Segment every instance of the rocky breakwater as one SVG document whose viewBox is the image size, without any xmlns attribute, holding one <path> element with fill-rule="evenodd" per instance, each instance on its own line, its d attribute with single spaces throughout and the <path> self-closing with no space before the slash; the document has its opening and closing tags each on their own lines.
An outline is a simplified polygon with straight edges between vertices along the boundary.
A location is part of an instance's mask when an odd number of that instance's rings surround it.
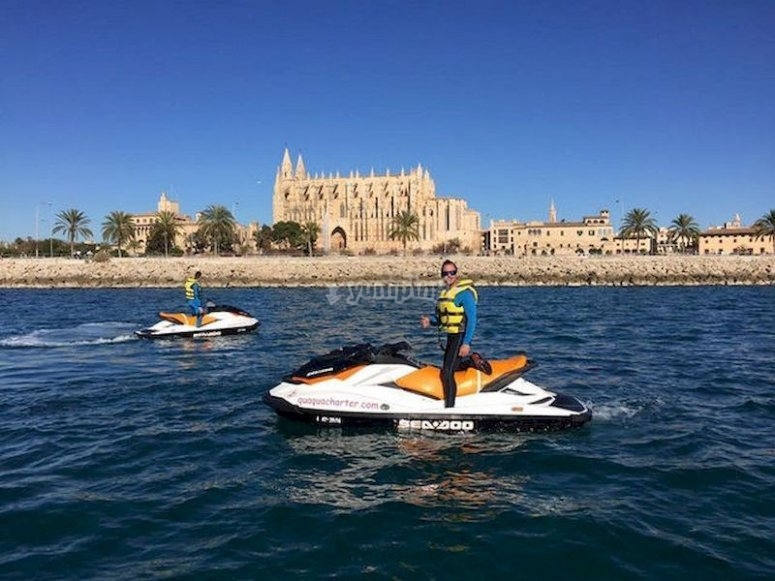
<svg viewBox="0 0 775 581">
<path fill-rule="evenodd" d="M 547 285 L 596 285 L 621 286 L 775 284 L 775 256 L 644 256 L 602 257 L 558 257 L 494 258 L 493 263 L 482 269 L 478 278 L 491 284 L 530 286 Z"/>
<path fill-rule="evenodd" d="M 378 283 L 393 284 L 440 284 L 439 272 L 442 257 L 371 256 L 367 257 L 326 256 L 322 257 L 251 257 L 113 258 L 105 262 L 53 258 L 0 260 L 0 287 L 66 288 L 81 287 L 175 287 L 196 270 L 201 270 L 205 287 L 302 286 Z M 775 256 L 664 256 L 598 257 L 479 257 L 453 256 L 464 276 L 472 278 L 480 285 L 527 286 L 567 286 L 598 285 L 617 286 L 775 284 Z"/>
</svg>

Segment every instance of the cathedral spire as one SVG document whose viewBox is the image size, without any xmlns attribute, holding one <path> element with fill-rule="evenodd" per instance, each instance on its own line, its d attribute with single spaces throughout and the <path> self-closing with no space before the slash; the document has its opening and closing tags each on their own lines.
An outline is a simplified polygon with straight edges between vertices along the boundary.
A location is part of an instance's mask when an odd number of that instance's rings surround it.
<svg viewBox="0 0 775 581">
<path fill-rule="evenodd" d="M 286 147 L 284 151 L 283 157 L 280 168 L 278 170 L 278 179 L 289 179 L 293 177 L 293 169 L 288 148 Z"/>
<path fill-rule="evenodd" d="M 301 153 L 299 153 L 297 160 L 295 173 L 295 177 L 299 179 L 306 179 L 307 175 L 304 162 Z"/>
</svg>

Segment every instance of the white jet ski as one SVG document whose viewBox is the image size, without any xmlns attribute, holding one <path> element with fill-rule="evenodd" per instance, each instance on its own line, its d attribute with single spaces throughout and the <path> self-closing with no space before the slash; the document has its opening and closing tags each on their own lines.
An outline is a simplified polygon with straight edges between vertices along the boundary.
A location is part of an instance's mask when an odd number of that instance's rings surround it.
<svg viewBox="0 0 775 581">
<path fill-rule="evenodd" d="M 315 358 L 285 377 L 282 382 L 265 393 L 264 401 L 282 417 L 309 423 L 347 427 L 356 426 L 378 426 L 404 430 L 429 430 L 453 432 L 496 431 L 549 431 L 578 427 L 591 420 L 592 414 L 588 407 L 573 396 L 552 392 L 528 381 L 521 376 L 535 365 L 523 352 L 506 359 L 491 360 L 484 366 L 490 373 L 477 369 L 470 363 L 456 372 L 457 396 L 454 408 L 445 408 L 439 368 L 413 359 L 409 343 L 401 342 L 375 348 L 369 344 L 345 347 Z"/>
<path fill-rule="evenodd" d="M 142 338 L 158 338 L 185 337 L 202 338 L 245 333 L 254 330 L 259 326 L 260 322 L 246 311 L 231 306 L 208 304 L 207 314 L 202 315 L 201 325 L 196 327 L 196 316 L 180 312 L 159 312 L 161 320 L 152 326 L 135 332 L 136 335 Z"/>
</svg>

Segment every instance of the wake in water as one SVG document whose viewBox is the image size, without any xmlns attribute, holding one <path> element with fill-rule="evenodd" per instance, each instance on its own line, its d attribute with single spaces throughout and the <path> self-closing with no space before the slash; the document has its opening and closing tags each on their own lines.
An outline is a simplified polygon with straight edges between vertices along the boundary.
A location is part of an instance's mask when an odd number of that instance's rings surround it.
<svg viewBox="0 0 775 581">
<path fill-rule="evenodd" d="M 46 328 L 38 329 L 26 334 L 10 336 L 0 340 L 0 346 L 5 347 L 63 347 L 119 343 L 136 340 L 133 330 L 137 327 L 131 323 L 119 322 L 98 322 L 80 324 L 75 327 L 66 329 L 52 329 Z"/>
<path fill-rule="evenodd" d="M 624 419 L 626 420 L 633 417 L 644 409 L 645 404 L 637 402 L 621 402 L 613 402 L 604 404 L 596 405 L 592 402 L 584 402 L 593 409 L 593 420 L 602 421 L 607 421 Z"/>
</svg>

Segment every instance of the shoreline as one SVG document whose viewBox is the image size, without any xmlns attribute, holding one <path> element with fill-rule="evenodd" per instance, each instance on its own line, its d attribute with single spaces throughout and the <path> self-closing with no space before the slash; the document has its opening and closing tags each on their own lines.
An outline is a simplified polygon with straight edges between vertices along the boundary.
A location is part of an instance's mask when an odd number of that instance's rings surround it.
<svg viewBox="0 0 775 581">
<path fill-rule="evenodd" d="M 107 262 L 54 258 L 0 258 L 0 288 L 173 288 L 182 285 L 185 277 L 201 269 L 203 286 L 213 288 L 244 287 L 322 287 L 334 285 L 375 284 L 405 286 L 440 284 L 439 269 L 444 256 L 369 256 L 349 257 L 337 255 L 318 257 L 251 256 L 243 257 L 184 257 L 112 258 Z M 775 285 L 775 256 L 694 256 L 490 257 L 460 255 L 451 257 L 458 265 L 464 277 L 473 279 L 478 286 L 686 286 L 709 285 Z"/>
</svg>

